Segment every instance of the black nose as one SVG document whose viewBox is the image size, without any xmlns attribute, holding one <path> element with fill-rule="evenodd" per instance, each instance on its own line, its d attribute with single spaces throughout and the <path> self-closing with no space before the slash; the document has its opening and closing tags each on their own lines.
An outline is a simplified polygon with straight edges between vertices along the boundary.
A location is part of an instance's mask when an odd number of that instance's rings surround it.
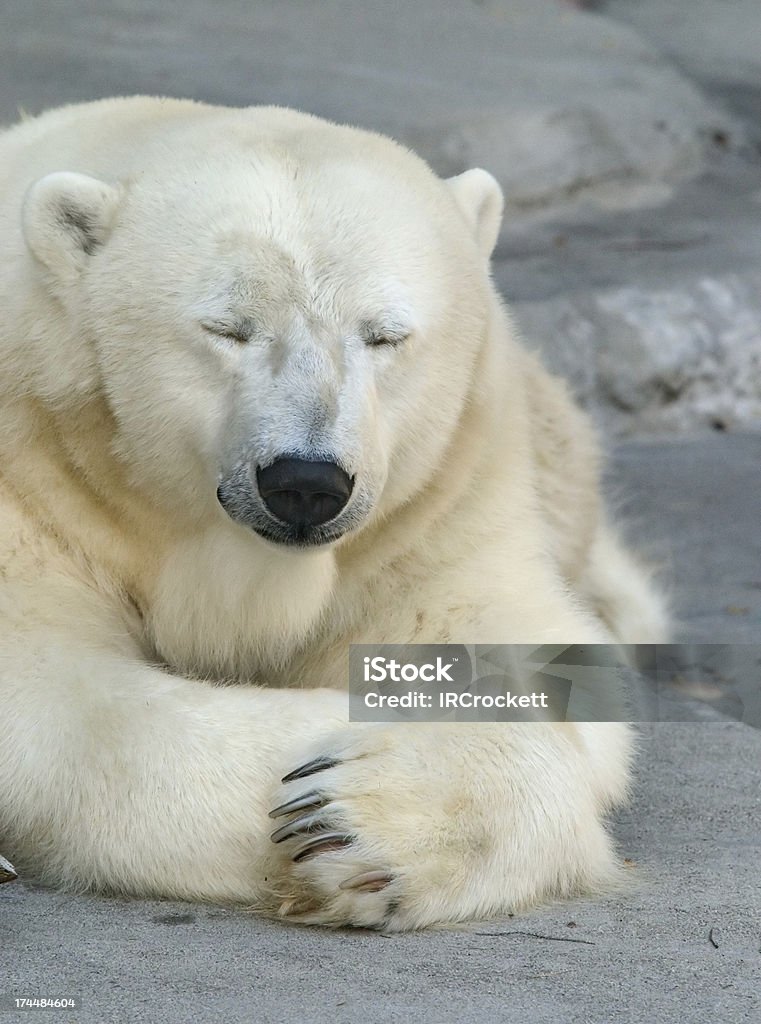
<svg viewBox="0 0 761 1024">
<path fill-rule="evenodd" d="M 279 520 L 293 527 L 317 526 L 334 519 L 347 504 L 353 488 L 353 480 L 336 463 L 321 461 L 310 461 L 293 458 L 282 458 L 263 469 L 257 468 L 257 484 L 264 503 L 270 512 Z"/>
</svg>

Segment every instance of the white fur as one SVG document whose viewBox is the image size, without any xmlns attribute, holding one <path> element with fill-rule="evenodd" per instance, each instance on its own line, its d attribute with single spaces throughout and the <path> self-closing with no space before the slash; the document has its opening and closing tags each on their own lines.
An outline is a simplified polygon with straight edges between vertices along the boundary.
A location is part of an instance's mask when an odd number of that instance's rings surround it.
<svg viewBox="0 0 761 1024">
<path fill-rule="evenodd" d="M 179 101 L 135 97 L 57 110 L 0 135 L 0 839 L 18 868 L 58 884 L 186 898 L 232 900 L 322 923 L 412 928 L 513 910 L 559 894 L 599 890 L 614 878 L 616 859 L 602 824 L 605 811 L 625 796 L 630 752 L 628 731 L 620 725 L 362 726 L 346 722 L 345 683 L 349 642 L 573 642 L 662 640 L 666 622 L 660 599 L 605 523 L 598 496 L 597 451 L 586 421 L 557 383 L 520 347 L 484 263 L 496 241 L 502 200 L 493 178 L 479 170 L 441 183 L 422 161 L 387 139 L 278 108 L 232 110 Z M 355 479 L 353 528 L 331 543 L 305 550 L 275 546 L 225 514 L 215 495 L 225 475 L 294 451 L 338 460 Z M 268 808 L 316 787 L 330 800 L 322 813 L 355 842 L 294 866 L 292 841 L 270 844 Z M 341 758 L 336 767 L 282 788 L 279 777 L 317 753 Z M 384 870 L 394 879 L 378 893 L 338 888 L 349 875 Z M 368 347 L 368 324 L 398 344 Z"/>
</svg>

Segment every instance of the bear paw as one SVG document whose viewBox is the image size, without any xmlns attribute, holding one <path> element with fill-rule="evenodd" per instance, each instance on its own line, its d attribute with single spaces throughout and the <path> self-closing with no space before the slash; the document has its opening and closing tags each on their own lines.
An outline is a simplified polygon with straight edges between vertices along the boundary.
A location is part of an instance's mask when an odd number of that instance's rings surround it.
<svg viewBox="0 0 761 1024">
<path fill-rule="evenodd" d="M 477 726 L 473 729 L 430 726 L 414 731 L 405 726 L 357 725 L 346 729 L 320 752 L 284 777 L 285 796 L 269 814 L 279 824 L 271 836 L 279 854 L 278 891 L 281 915 L 306 923 L 404 930 L 483 917 L 524 907 L 541 899 L 596 887 L 611 871 L 611 850 L 592 801 L 583 799 L 585 786 L 563 784 L 574 774 L 573 751 L 535 732 L 517 738 L 503 727 Z M 555 756 L 554 771 L 536 771 L 536 755 Z"/>
</svg>

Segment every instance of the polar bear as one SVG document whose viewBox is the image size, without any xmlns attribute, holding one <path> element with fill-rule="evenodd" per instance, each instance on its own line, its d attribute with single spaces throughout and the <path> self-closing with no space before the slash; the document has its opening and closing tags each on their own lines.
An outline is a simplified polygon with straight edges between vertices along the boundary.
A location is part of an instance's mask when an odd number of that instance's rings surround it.
<svg viewBox="0 0 761 1024">
<path fill-rule="evenodd" d="M 348 721 L 346 687 L 349 643 L 574 643 L 659 641 L 668 629 L 663 598 L 608 525 L 599 494 L 597 445 L 584 415 L 523 347 L 490 279 L 489 260 L 500 226 L 502 199 L 496 180 L 478 168 L 443 182 L 417 157 L 387 138 L 280 108 L 227 109 L 186 101 L 137 97 L 66 107 L 20 124 L 0 135 L 0 780 L 0 846 L 25 875 L 70 888 L 236 903 L 307 922 L 401 930 L 484 917 L 611 885 L 618 868 L 603 817 L 626 793 L 632 745 L 622 724 L 365 724 Z"/>
</svg>

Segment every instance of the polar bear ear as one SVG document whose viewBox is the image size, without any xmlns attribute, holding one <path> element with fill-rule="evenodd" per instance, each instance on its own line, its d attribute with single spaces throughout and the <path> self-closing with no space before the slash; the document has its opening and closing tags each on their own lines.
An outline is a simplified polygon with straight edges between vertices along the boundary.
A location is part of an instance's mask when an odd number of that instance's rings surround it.
<svg viewBox="0 0 761 1024">
<path fill-rule="evenodd" d="M 84 266 L 87 259 L 108 237 L 121 195 L 119 189 L 91 177 L 75 173 L 60 172 L 47 175 L 32 185 L 25 197 L 22 216 L 24 236 L 31 253 L 57 277 L 69 281 L 75 280 Z"/>
<path fill-rule="evenodd" d="M 495 178 L 484 169 L 475 168 L 446 180 L 461 211 L 469 224 L 476 241 L 484 257 L 488 260 L 492 253 L 498 237 L 501 223 L 504 201 L 501 189 Z"/>
</svg>

